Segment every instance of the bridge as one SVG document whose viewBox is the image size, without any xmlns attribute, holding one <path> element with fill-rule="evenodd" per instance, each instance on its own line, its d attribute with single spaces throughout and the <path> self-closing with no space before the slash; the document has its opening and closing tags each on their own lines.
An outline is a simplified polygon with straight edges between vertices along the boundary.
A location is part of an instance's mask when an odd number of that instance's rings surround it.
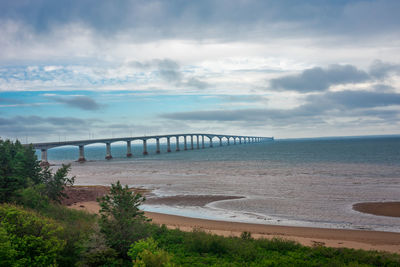
<svg viewBox="0 0 400 267">
<path fill-rule="evenodd" d="M 41 150 L 41 166 L 48 166 L 47 150 L 52 148 L 64 146 L 79 146 L 79 155 L 78 162 L 86 162 L 84 151 L 84 146 L 97 143 L 104 143 L 106 146 L 106 152 L 105 159 L 112 159 L 111 148 L 111 143 L 118 142 L 127 142 L 127 157 L 132 157 L 131 141 L 140 140 L 143 142 L 143 154 L 148 155 L 147 144 L 147 140 L 154 139 L 156 142 L 156 153 L 160 153 L 160 139 L 166 138 L 167 144 L 167 152 L 171 152 L 171 138 L 175 143 L 175 150 L 180 152 L 180 146 L 179 139 L 183 137 L 183 149 L 186 150 L 191 149 L 192 151 L 195 147 L 198 149 L 205 149 L 205 138 L 209 139 L 208 147 L 213 147 L 213 139 L 219 139 L 219 146 L 223 146 L 223 139 L 226 139 L 227 145 L 230 145 L 232 140 L 234 145 L 239 144 L 253 143 L 258 142 L 273 141 L 274 137 L 244 136 L 211 134 L 192 133 L 192 134 L 155 135 L 151 136 L 126 137 L 103 139 L 95 139 L 72 141 L 49 142 L 45 143 L 33 143 L 32 145 L 34 149 Z M 188 137 L 190 139 L 190 143 L 188 147 Z M 201 147 L 200 144 L 200 137 L 201 139 Z"/>
</svg>

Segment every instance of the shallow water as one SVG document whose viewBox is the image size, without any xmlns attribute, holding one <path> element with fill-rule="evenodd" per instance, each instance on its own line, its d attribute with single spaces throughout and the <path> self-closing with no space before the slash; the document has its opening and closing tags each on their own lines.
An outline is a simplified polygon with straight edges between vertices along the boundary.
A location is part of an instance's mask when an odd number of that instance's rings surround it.
<svg viewBox="0 0 400 267">
<path fill-rule="evenodd" d="M 144 205 L 147 210 L 204 218 L 285 225 L 296 225 L 341 228 L 382 230 L 400 232 L 400 218 L 385 217 L 359 213 L 352 209 L 353 203 L 376 201 L 400 201 L 400 138 L 370 138 L 366 139 L 309 140 L 278 141 L 267 143 L 217 147 L 204 149 L 168 153 L 154 154 L 155 146 L 149 145 L 149 156 L 136 156 L 141 154 L 141 145 L 133 146 L 134 158 L 129 159 L 123 158 L 127 148 L 123 145 L 111 147 L 114 159 L 109 161 L 104 160 L 105 147 L 90 146 L 86 148 L 85 155 L 89 161 L 83 164 L 73 162 L 78 156 L 77 148 L 68 147 L 49 150 L 49 159 L 51 163 L 72 162 L 72 174 L 76 176 L 76 184 L 93 184 L 108 185 L 119 180 L 124 184 L 154 189 L 155 194 L 160 196 L 189 195 L 219 195 L 242 196 L 246 198 L 215 202 L 203 207 Z"/>
</svg>

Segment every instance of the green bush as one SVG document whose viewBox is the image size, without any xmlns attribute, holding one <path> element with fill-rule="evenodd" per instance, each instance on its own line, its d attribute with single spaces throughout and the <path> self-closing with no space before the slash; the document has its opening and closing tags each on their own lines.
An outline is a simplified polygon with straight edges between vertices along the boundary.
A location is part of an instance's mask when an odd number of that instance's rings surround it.
<svg viewBox="0 0 400 267">
<path fill-rule="evenodd" d="M 8 235 L 7 231 L 0 225 L 0 266 L 12 266 L 14 262 L 17 257 L 18 253 L 13 246 Z"/>
<path fill-rule="evenodd" d="M 139 207 L 145 199 L 144 197 L 129 190 L 127 186 L 122 187 L 118 180 L 117 184 L 112 184 L 109 194 L 98 199 L 101 208 L 100 211 L 101 216 L 99 223 L 101 231 L 104 235 L 108 246 L 116 250 L 122 258 L 127 258 L 127 252 L 131 244 L 140 239 L 147 237 L 149 234 L 149 227 L 146 222 L 148 221 L 144 215 L 144 212 L 139 210 Z"/>
<path fill-rule="evenodd" d="M 84 254 L 83 259 L 80 264 L 82 266 L 94 267 L 101 266 L 122 266 L 123 264 L 123 260 L 118 258 L 118 254 L 114 249 L 110 248 L 105 248 L 103 249 L 93 250 Z"/>
<path fill-rule="evenodd" d="M 95 232 L 95 228 L 97 221 L 97 216 L 84 211 L 74 210 L 58 204 L 51 203 L 46 207 L 39 210 L 42 215 L 51 218 L 55 220 L 64 227 L 64 231 L 62 237 L 66 242 L 64 249 L 59 253 L 59 264 L 63 266 L 72 266 L 78 262 L 85 251 L 86 251 L 87 243 L 91 235 Z"/>
<path fill-rule="evenodd" d="M 44 184 L 40 184 L 38 185 L 34 185 L 27 188 L 22 189 L 19 194 L 19 197 L 17 203 L 27 208 L 33 209 L 36 210 L 42 210 L 48 207 L 49 203 L 49 201 L 48 197 L 44 194 L 45 186 Z"/>
<path fill-rule="evenodd" d="M 232 237 L 221 237 L 198 231 L 190 232 L 184 232 L 177 230 L 169 230 L 164 227 L 162 227 L 153 232 L 153 237 L 158 244 L 158 248 L 163 250 L 171 256 L 170 261 L 175 264 L 181 266 L 400 266 L 400 255 L 380 252 L 358 250 L 342 248 L 314 247 L 305 247 L 295 242 L 279 239 L 271 239 L 273 240 Z"/>
<path fill-rule="evenodd" d="M 58 254 L 62 251 L 65 245 L 65 241 L 61 239 L 64 229 L 54 221 L 43 217 L 36 213 L 24 210 L 16 206 L 5 204 L 0 205 L 0 234 L 2 241 L 2 250 L 9 250 L 9 259 L 5 258 L 5 261 L 12 260 L 12 266 L 48 266 L 57 263 Z"/>
<path fill-rule="evenodd" d="M 132 258 L 133 266 L 143 266 L 143 267 L 147 266 L 158 267 L 169 266 L 173 266 L 170 260 L 170 257 L 167 252 L 163 250 L 158 248 L 158 243 L 151 237 L 144 240 L 140 240 L 136 243 L 132 244 L 130 249 L 128 252 L 128 256 Z"/>
</svg>

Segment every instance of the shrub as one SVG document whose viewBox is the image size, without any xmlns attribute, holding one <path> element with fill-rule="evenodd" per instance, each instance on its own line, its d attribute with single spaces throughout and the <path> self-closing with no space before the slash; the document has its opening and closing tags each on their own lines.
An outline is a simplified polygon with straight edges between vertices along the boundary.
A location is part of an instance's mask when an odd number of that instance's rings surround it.
<svg viewBox="0 0 400 267">
<path fill-rule="evenodd" d="M 59 263 L 63 266 L 73 266 L 76 262 L 80 260 L 82 253 L 86 250 L 87 242 L 92 234 L 95 230 L 94 228 L 97 220 L 97 216 L 84 211 L 76 210 L 71 209 L 58 204 L 50 203 L 46 208 L 40 209 L 40 213 L 47 217 L 51 218 L 55 220 L 64 227 L 64 231 L 62 237 L 66 242 L 65 246 L 62 252 L 59 253 Z"/>
<path fill-rule="evenodd" d="M 132 258 L 133 266 L 149 266 L 156 267 L 169 266 L 173 266 L 170 260 L 170 257 L 167 252 L 163 250 L 158 248 L 158 243 L 151 237 L 144 240 L 141 240 L 133 244 L 128 252 L 128 256 Z"/>
<path fill-rule="evenodd" d="M 64 247 L 65 243 L 60 237 L 63 232 L 63 228 L 52 220 L 42 217 L 35 213 L 27 211 L 12 205 L 4 204 L 0 206 L 0 229 L 0 238 L 3 240 L 0 253 L 4 253 L 4 249 L 9 251 L 9 259 L 5 259 L 6 261 L 12 258 L 13 266 L 48 266 L 57 263 L 58 253 L 60 253 Z"/>
<path fill-rule="evenodd" d="M 21 190 L 19 194 L 19 198 L 17 202 L 19 204 L 27 208 L 33 209 L 36 210 L 42 210 L 49 206 L 49 201 L 48 197 L 44 194 L 45 186 L 44 184 L 40 184 L 38 185 L 34 185 L 30 187 Z"/>
<path fill-rule="evenodd" d="M 99 221 L 100 229 L 105 236 L 107 245 L 116 250 L 123 258 L 127 258 L 127 254 L 130 244 L 149 235 L 149 228 L 145 222 L 148 221 L 144 215 L 144 212 L 140 211 L 138 207 L 141 205 L 145 198 L 139 194 L 130 191 L 127 186 L 122 187 L 119 181 L 115 184 L 111 185 L 110 193 L 98 199 L 101 208 L 100 211 L 101 217 Z"/>
</svg>

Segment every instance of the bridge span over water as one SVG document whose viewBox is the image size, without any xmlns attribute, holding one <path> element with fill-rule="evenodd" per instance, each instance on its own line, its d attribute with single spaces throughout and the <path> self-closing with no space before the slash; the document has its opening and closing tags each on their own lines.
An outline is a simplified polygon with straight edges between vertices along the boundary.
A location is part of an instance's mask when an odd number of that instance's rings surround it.
<svg viewBox="0 0 400 267">
<path fill-rule="evenodd" d="M 52 148 L 64 146 L 79 146 L 79 155 L 78 162 L 86 162 L 84 148 L 87 145 L 98 143 L 102 143 L 106 144 L 106 152 L 105 159 L 112 159 L 111 148 L 111 143 L 118 142 L 127 142 L 127 157 L 132 157 L 131 141 L 140 140 L 143 142 L 143 154 L 148 155 L 147 145 L 147 141 L 153 139 L 156 141 L 156 153 L 160 153 L 160 139 L 166 139 L 167 145 L 167 152 L 171 152 L 171 138 L 175 143 L 175 150 L 180 152 L 180 138 L 183 139 L 183 149 L 186 150 L 191 149 L 192 151 L 195 147 L 198 149 L 205 148 L 205 138 L 209 138 L 208 145 L 209 147 L 213 147 L 213 139 L 219 139 L 219 146 L 223 146 L 223 139 L 226 139 L 227 146 L 231 144 L 231 140 L 234 145 L 239 144 L 273 141 L 274 137 L 244 136 L 231 135 L 209 134 L 193 133 L 189 134 L 155 135 L 151 136 L 126 137 L 103 139 L 95 139 L 72 141 L 49 142 L 43 143 L 32 143 L 33 148 L 41 150 L 41 165 L 44 166 L 49 165 L 47 155 L 47 150 Z M 188 145 L 188 137 L 190 142 Z"/>
</svg>

